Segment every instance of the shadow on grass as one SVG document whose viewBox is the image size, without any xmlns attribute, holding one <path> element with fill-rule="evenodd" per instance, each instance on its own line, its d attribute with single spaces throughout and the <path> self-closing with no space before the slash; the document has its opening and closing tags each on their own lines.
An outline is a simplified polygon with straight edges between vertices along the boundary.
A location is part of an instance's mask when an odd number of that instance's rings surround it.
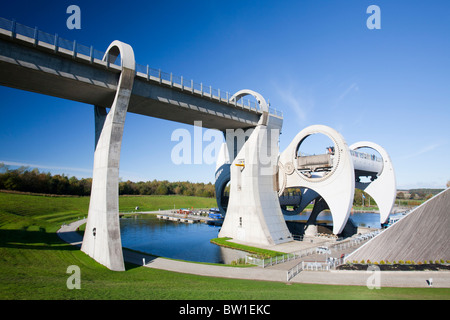
<svg viewBox="0 0 450 320">
<path fill-rule="evenodd" d="M 38 250 L 79 250 L 79 248 L 66 243 L 59 238 L 56 233 L 49 233 L 41 228 L 40 231 L 34 231 L 11 229 L 0 229 L 0 247 L 9 248 L 27 249 Z"/>
<path fill-rule="evenodd" d="M 153 260 L 154 260 L 159 257 L 154 255 L 127 248 L 123 248 L 123 254 L 125 262 L 125 269 L 128 270 L 134 269 L 136 268 L 143 267 L 144 261 L 146 265 L 151 264 Z M 145 261 L 142 260 L 145 259 Z"/>
<path fill-rule="evenodd" d="M 24 229 L 0 229 L 0 248 L 7 248 L 33 250 L 62 250 L 73 251 L 80 250 L 80 246 L 69 244 L 59 237 L 57 233 L 52 233 L 46 232 L 44 228 L 40 228 L 40 231 L 32 231 Z M 147 264 L 158 257 L 144 253 L 124 248 L 124 256 L 127 255 L 129 261 L 125 262 L 125 267 L 126 271 L 144 267 L 141 259 L 145 258 L 145 263 Z M 71 238 L 75 241 L 80 238 L 82 239 L 82 235 L 76 231 L 64 232 L 65 239 L 69 239 Z"/>
</svg>

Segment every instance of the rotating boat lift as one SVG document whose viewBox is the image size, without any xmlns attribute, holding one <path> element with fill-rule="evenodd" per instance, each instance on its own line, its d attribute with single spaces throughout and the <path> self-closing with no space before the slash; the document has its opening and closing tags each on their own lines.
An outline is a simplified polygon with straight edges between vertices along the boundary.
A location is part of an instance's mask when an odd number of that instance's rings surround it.
<svg viewBox="0 0 450 320">
<path fill-rule="evenodd" d="M 286 226 L 280 201 L 286 206 L 286 199 L 279 197 L 285 189 L 294 186 L 303 188 L 302 194 L 296 201 L 296 209 L 303 209 L 309 201 L 316 199 L 315 208 L 317 212 L 328 206 L 333 214 L 334 233 L 339 233 L 348 217 L 352 202 L 354 187 L 361 188 L 374 197 L 380 208 L 382 221 L 388 218 L 395 196 L 395 176 L 389 157 L 381 147 L 369 142 L 362 142 L 348 147 L 344 139 L 333 129 L 322 126 L 309 127 L 299 133 L 288 148 L 280 156 L 278 142 L 283 118 L 270 112 L 267 103 L 259 93 L 249 90 L 240 90 L 229 99 L 220 94 L 214 95 L 211 87 L 205 92 L 201 83 L 199 91 L 191 80 L 191 87 L 173 81 L 172 74 L 169 81 L 159 73 L 158 77 L 152 76 L 148 65 L 146 75 L 137 69 L 132 46 L 116 40 L 110 44 L 102 60 L 95 59 L 92 47 L 90 57 L 78 51 L 74 41 L 72 50 L 65 45 L 60 47 L 57 35 L 51 42 L 40 39 L 36 28 L 33 36 L 17 32 L 15 23 L 11 22 L 10 28 L 0 28 L 3 35 L 1 41 L 2 53 L 1 84 L 17 88 L 95 105 L 95 146 L 92 187 L 88 218 L 81 250 L 111 270 L 125 270 L 120 233 L 118 193 L 120 152 L 126 113 L 130 112 L 190 124 L 198 117 L 206 120 L 207 127 L 226 131 L 226 142 L 217 163 L 216 180 L 216 190 L 219 208 L 226 214 L 220 235 L 258 244 L 275 244 L 290 241 L 292 237 Z M 335 144 L 334 151 L 322 156 L 303 157 L 296 152 L 303 139 L 313 132 L 320 132 L 329 136 Z M 356 159 L 361 147 L 374 147 L 384 158 L 380 164 L 366 158 Z M 238 100 L 247 95 L 253 96 L 259 104 L 259 110 L 237 104 Z M 230 194 L 227 202 L 223 191 L 230 180 Z M 370 176 L 369 182 L 358 178 L 362 176 Z M 120 57 L 120 71 L 114 63 Z"/>
<path fill-rule="evenodd" d="M 292 142 L 280 156 L 278 171 L 279 194 L 282 198 L 285 188 L 298 187 L 302 188 L 301 196 L 289 203 L 285 203 L 295 205 L 295 211 L 282 210 L 284 214 L 298 214 L 310 203 L 315 199 L 315 207 L 306 225 L 313 223 L 319 213 L 325 209 L 330 209 L 333 221 L 333 234 L 340 234 L 345 226 L 352 208 L 355 188 L 366 191 L 376 202 L 380 210 L 380 223 L 382 224 L 386 222 L 394 204 L 396 193 L 396 182 L 392 163 L 386 151 L 379 145 L 369 142 L 358 142 L 349 147 L 340 133 L 329 127 L 321 125 L 313 125 L 299 132 Z M 333 141 L 335 147 L 330 147 L 327 153 L 321 155 L 305 156 L 297 153 L 304 140 L 309 136 L 318 133 L 324 134 Z M 379 153 L 382 158 L 366 153 L 356 151 L 364 147 L 371 148 Z"/>
<path fill-rule="evenodd" d="M 312 216 L 316 218 L 319 212 L 329 207 L 333 220 L 333 233 L 340 234 L 347 221 L 352 206 L 355 187 L 364 190 L 373 197 L 379 206 L 381 223 L 386 221 L 392 208 L 396 196 L 395 179 L 392 164 L 386 151 L 376 144 L 369 142 L 356 143 L 349 148 L 341 135 L 335 129 L 318 125 L 309 127 L 299 132 L 285 151 L 280 155 L 278 142 L 283 119 L 269 112 L 268 104 L 260 94 L 251 90 L 240 90 L 228 100 L 231 104 L 250 94 L 257 100 L 261 111 L 257 126 L 246 129 L 225 130 L 226 143 L 222 147 L 217 161 L 215 186 L 217 201 L 220 211 L 226 215 L 218 237 L 227 237 L 259 245 L 271 245 L 292 241 L 292 236 L 287 227 L 283 214 L 290 214 L 279 205 L 285 188 L 300 187 L 303 191 L 295 205 L 297 209 L 293 213 L 301 212 L 309 202 L 316 200 Z M 96 141 L 93 181 L 87 227 L 91 232 L 85 233 L 81 250 L 112 270 L 124 270 L 123 256 L 121 249 L 118 210 L 118 182 L 119 156 L 123 127 L 132 88 L 135 69 L 134 54 L 130 46 L 115 40 L 108 49 L 103 59 L 107 61 L 121 57 L 122 71 L 119 78 L 116 95 L 109 112 L 100 107 L 95 107 Z M 305 138 L 314 133 L 326 134 L 333 142 L 335 147 L 328 154 L 316 156 L 300 156 L 297 151 Z M 369 147 L 379 152 L 383 158 L 382 162 L 356 150 L 364 147 Z M 225 199 L 224 191 L 228 181 L 230 185 L 229 200 Z M 360 180 L 361 176 L 370 176 L 370 182 Z"/>
<path fill-rule="evenodd" d="M 283 215 L 295 215 L 303 211 L 310 202 L 314 201 L 314 207 L 306 226 L 314 224 L 318 214 L 325 209 L 330 209 L 334 234 L 341 234 L 347 222 L 353 205 L 355 188 L 363 190 L 375 200 L 380 210 L 380 224 L 386 223 L 394 204 L 396 193 L 396 183 L 394 169 L 388 153 L 380 146 L 374 143 L 365 141 L 355 143 L 349 147 L 341 134 L 332 128 L 322 125 L 313 125 L 300 131 L 285 150 L 278 157 L 278 161 L 272 169 L 272 176 L 266 175 L 262 180 L 258 155 L 263 150 L 273 156 L 278 153 L 278 144 L 270 141 L 264 147 L 260 139 L 270 139 L 269 135 L 262 137 L 261 132 L 270 128 L 270 117 L 262 121 L 243 145 L 238 147 L 239 153 L 229 152 L 230 148 L 229 137 L 223 145 L 217 159 L 215 187 L 218 207 L 225 217 L 219 237 L 229 237 L 246 242 L 262 244 L 274 244 L 291 241 L 292 237 L 287 232 Z M 299 148 L 308 136 L 319 133 L 325 135 L 335 144 L 325 154 L 309 156 L 299 154 Z M 301 194 L 286 197 L 282 194 L 289 188 L 301 188 Z M 357 150 L 363 148 L 370 148 L 378 152 L 382 158 Z M 224 189 L 230 183 L 229 199 Z M 254 190 L 265 190 L 255 197 Z M 295 210 L 285 210 L 286 206 L 293 206 Z M 276 225 L 276 233 L 271 230 L 271 225 Z M 256 100 L 265 102 L 260 95 Z M 279 195 L 274 199 L 273 194 Z"/>
</svg>

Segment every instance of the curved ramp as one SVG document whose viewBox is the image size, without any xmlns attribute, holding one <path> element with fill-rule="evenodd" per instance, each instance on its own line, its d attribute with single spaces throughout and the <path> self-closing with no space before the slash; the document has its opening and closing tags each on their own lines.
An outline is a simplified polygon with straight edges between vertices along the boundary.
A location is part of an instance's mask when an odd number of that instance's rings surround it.
<svg viewBox="0 0 450 320">
<path fill-rule="evenodd" d="M 382 260 L 392 262 L 401 260 L 408 261 L 406 260 L 414 261 L 415 263 L 432 260 L 450 260 L 450 238 L 448 233 L 450 229 L 450 187 L 424 203 L 412 211 L 405 217 L 368 242 L 346 258 L 347 261 L 354 261 L 369 260 L 373 262 L 379 262 Z"/>
</svg>

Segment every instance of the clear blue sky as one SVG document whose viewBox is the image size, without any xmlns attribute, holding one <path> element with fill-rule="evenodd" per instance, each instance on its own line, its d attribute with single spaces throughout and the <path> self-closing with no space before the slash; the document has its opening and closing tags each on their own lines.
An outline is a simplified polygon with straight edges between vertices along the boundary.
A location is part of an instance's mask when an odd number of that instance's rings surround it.
<svg viewBox="0 0 450 320">
<path fill-rule="evenodd" d="M 384 147 L 391 156 L 396 172 L 398 188 L 432 187 L 443 188 L 450 177 L 450 22 L 450 1 L 387 1 L 381 0 L 313 1 L 119 1 L 19 1 L 2 4 L 0 16 L 84 44 L 104 51 L 112 40 L 127 42 L 134 48 L 137 63 L 146 65 L 231 92 L 246 88 L 260 92 L 276 108 L 284 111 L 284 124 L 280 144 L 282 151 L 300 130 L 312 124 L 326 124 L 340 131 L 349 144 L 363 140 L 373 141 Z M 0 162 L 29 165 L 44 171 L 86 177 L 92 174 L 94 142 L 94 118 L 92 106 L 0 86 Z M 128 113 L 126 120 L 119 173 L 123 180 L 154 180 L 213 182 L 215 165 L 174 165 L 171 160 L 171 150 L 177 144 L 170 139 L 174 129 L 185 128 L 193 132 L 193 127 Z M 381 30 L 370 30 L 366 27 L 367 7 L 373 3 L 381 8 Z M 68 30 L 66 9 L 71 3 L 81 7 L 81 30 Z"/>
</svg>

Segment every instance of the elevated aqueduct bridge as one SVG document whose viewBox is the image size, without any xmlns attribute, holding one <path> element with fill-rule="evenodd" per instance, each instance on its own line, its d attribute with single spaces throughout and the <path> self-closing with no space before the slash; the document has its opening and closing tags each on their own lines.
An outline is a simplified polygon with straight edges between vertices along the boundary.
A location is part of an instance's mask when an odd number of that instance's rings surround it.
<svg viewBox="0 0 450 320">
<path fill-rule="evenodd" d="M 228 236 L 254 244 L 276 244 L 293 240 L 284 220 L 279 198 L 286 187 L 302 187 L 302 195 L 295 204 L 298 209 L 315 199 L 318 208 L 330 208 L 333 216 L 333 233 L 340 233 L 348 218 L 355 186 L 366 190 L 380 206 L 381 220 L 386 220 L 395 199 L 395 179 L 389 157 L 380 146 L 370 143 L 359 143 L 349 147 L 339 133 L 326 126 L 312 126 L 301 131 L 285 151 L 279 155 L 278 140 L 284 117 L 281 112 L 271 108 L 259 93 L 245 89 L 232 94 L 136 63 L 133 50 L 128 44 L 114 40 L 104 53 L 82 45 L 0 17 L 0 84 L 10 87 L 94 105 L 95 133 L 95 145 L 92 190 L 87 224 L 82 247 L 83 251 L 112 270 L 124 270 L 118 210 L 118 188 L 120 153 L 124 124 L 127 112 L 193 125 L 195 121 L 201 121 L 204 127 L 222 131 L 233 130 L 238 144 L 227 138 L 218 161 L 216 175 L 216 191 L 220 208 L 224 186 L 230 181 L 231 189 L 224 222 L 220 236 Z M 335 146 L 332 152 L 320 158 L 304 158 L 296 153 L 303 139 L 312 133 L 321 133 L 330 137 Z M 363 157 L 352 151 L 362 147 L 371 147 L 381 154 L 383 160 Z M 368 183 L 359 182 L 359 176 L 372 176 Z M 253 96 L 257 102 L 244 99 L 247 95 Z M 272 161 L 261 161 L 263 154 Z"/>
</svg>

